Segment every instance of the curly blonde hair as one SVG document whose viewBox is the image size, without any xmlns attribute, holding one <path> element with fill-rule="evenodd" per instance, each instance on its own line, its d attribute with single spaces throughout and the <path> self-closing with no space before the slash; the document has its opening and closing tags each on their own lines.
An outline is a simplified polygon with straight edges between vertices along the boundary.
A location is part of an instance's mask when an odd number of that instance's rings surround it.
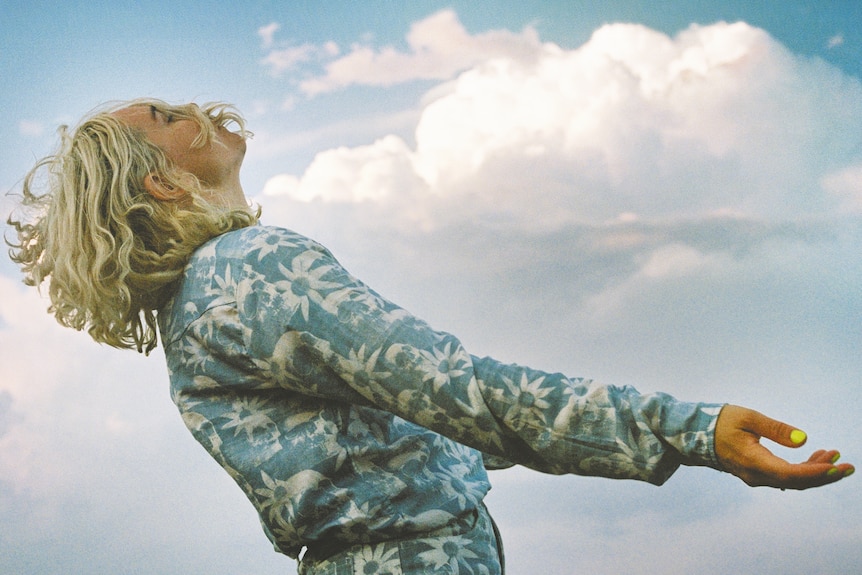
<svg viewBox="0 0 862 575">
<path fill-rule="evenodd" d="M 9 216 L 7 223 L 17 231 L 17 242 L 7 240 L 11 259 L 21 267 L 26 285 L 39 286 L 48 280 L 49 310 L 63 326 L 87 331 L 94 340 L 119 348 L 134 349 L 147 354 L 157 346 L 156 312 L 169 300 L 193 251 L 214 236 L 257 223 L 260 210 L 226 208 L 207 203 L 201 181 L 175 168 L 161 149 L 147 140 L 142 131 L 129 127 L 111 113 L 131 105 L 148 105 L 162 112 L 197 122 L 201 129 L 192 147 L 206 146 L 213 140 L 216 127 L 234 123 L 244 137 L 249 136 L 243 118 L 231 105 L 219 103 L 173 106 L 160 100 L 143 99 L 108 106 L 92 113 L 74 129 L 63 126 L 59 128 L 60 144 L 57 152 L 40 160 L 24 178 L 20 202 L 22 216 Z M 186 191 L 191 201 L 177 202 L 156 200 L 145 188 L 144 178 L 155 173 L 163 184 Z"/>
</svg>

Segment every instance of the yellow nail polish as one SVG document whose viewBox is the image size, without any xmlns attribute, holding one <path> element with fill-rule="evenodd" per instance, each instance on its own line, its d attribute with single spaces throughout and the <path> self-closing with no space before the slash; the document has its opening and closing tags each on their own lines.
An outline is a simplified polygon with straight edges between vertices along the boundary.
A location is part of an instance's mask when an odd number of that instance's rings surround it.
<svg viewBox="0 0 862 575">
<path fill-rule="evenodd" d="M 831 463 L 833 464 L 837 462 L 840 458 L 840 453 L 836 453 L 831 459 Z"/>
<path fill-rule="evenodd" d="M 832 467 L 834 468 L 829 469 L 826 474 L 828 476 L 834 476 L 839 471 L 838 468 Z"/>
<path fill-rule="evenodd" d="M 791 442 L 797 445 L 801 444 L 805 441 L 807 437 L 806 433 L 798 429 L 794 429 L 790 434 L 790 438 Z"/>
<path fill-rule="evenodd" d="M 844 472 L 843 477 L 846 477 L 851 475 L 855 472 L 855 468 L 849 468 Z"/>
</svg>

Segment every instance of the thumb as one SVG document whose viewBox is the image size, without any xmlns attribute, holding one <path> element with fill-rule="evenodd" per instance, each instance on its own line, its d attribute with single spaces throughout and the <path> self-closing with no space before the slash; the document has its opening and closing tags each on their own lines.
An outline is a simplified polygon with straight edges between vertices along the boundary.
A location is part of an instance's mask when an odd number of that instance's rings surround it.
<svg viewBox="0 0 862 575">
<path fill-rule="evenodd" d="M 748 430 L 760 436 L 771 440 L 786 447 L 796 448 L 804 445 L 807 440 L 807 435 L 804 431 L 782 422 L 768 417 L 756 411 L 749 412 L 750 421 L 746 422 Z"/>
</svg>

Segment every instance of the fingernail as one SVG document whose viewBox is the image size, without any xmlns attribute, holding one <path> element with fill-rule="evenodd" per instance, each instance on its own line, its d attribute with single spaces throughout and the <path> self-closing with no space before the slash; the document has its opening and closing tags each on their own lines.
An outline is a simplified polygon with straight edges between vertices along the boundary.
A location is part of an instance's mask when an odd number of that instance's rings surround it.
<svg viewBox="0 0 862 575">
<path fill-rule="evenodd" d="M 805 441 L 807 437 L 806 433 L 798 429 L 794 429 L 790 434 L 790 438 L 791 442 L 797 445 L 801 444 Z"/>
<path fill-rule="evenodd" d="M 838 468 L 832 467 L 834 468 L 829 469 L 826 474 L 828 476 L 833 476 L 837 473 L 839 472 Z"/>
<path fill-rule="evenodd" d="M 837 453 L 832 457 L 831 462 L 832 464 L 836 463 L 840 458 L 840 453 Z"/>
<path fill-rule="evenodd" d="M 851 475 L 855 472 L 855 468 L 852 468 L 852 467 L 844 471 L 843 477 L 846 477 Z"/>
</svg>

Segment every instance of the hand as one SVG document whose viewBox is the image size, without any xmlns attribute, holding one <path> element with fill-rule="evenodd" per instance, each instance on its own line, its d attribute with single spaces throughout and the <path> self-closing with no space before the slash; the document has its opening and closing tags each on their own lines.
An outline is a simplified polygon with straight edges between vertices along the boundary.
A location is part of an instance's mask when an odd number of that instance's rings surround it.
<svg viewBox="0 0 862 575">
<path fill-rule="evenodd" d="M 853 473 L 856 469 L 850 464 L 835 465 L 840 455 L 837 450 L 821 450 L 814 452 L 806 462 L 793 464 L 775 455 L 759 442 L 762 436 L 787 447 L 801 447 L 807 439 L 804 433 L 784 423 L 772 419 L 750 409 L 727 404 L 722 410 L 717 421 L 715 436 L 715 451 L 720 463 L 725 470 L 735 475 L 751 486 L 767 486 L 799 490 L 833 483 Z"/>
</svg>

